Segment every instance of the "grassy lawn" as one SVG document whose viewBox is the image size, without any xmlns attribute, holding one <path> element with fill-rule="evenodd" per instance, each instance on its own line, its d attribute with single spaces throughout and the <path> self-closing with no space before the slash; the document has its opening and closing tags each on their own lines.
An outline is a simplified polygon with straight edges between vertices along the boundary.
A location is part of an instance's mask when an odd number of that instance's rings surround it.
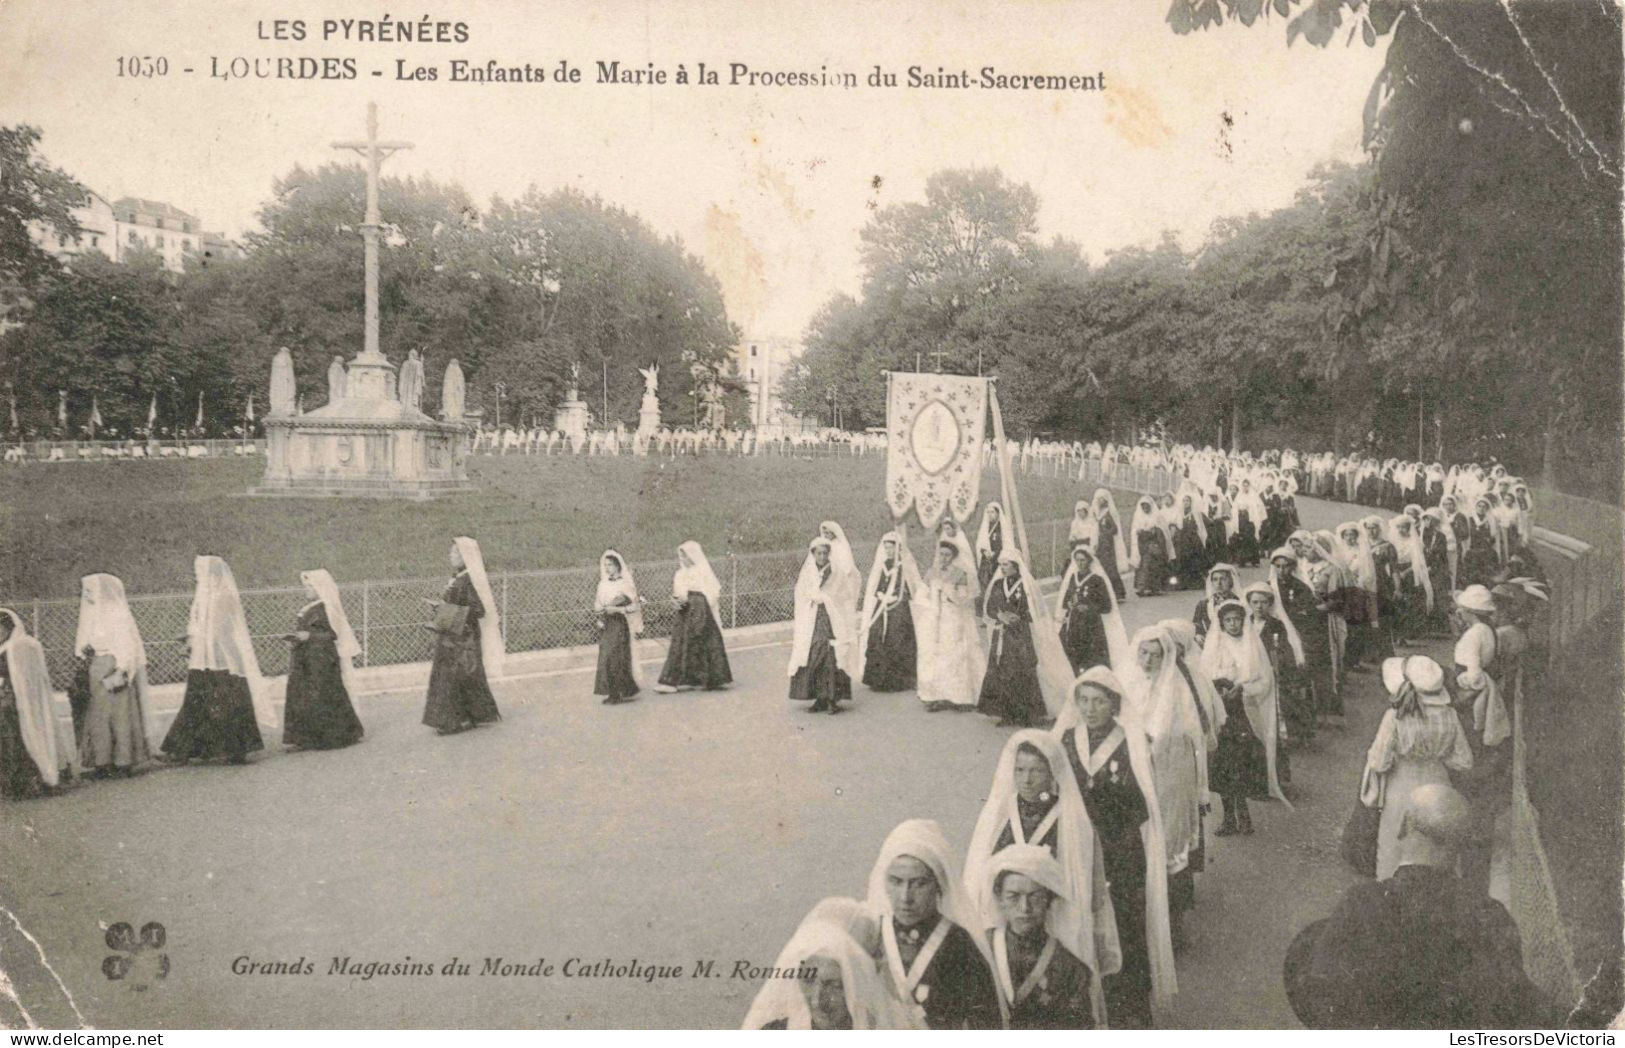
<svg viewBox="0 0 1625 1048">
<path fill-rule="evenodd" d="M 342 581 L 440 576 L 451 538 L 468 533 L 480 540 L 490 572 L 590 566 L 607 545 L 635 560 L 668 559 L 679 542 L 693 537 L 712 554 L 800 549 L 822 519 L 838 519 L 854 539 L 858 559 L 866 565 L 875 539 L 891 524 L 883 499 L 884 457 L 709 459 L 473 457 L 469 469 L 478 492 L 428 503 L 365 500 L 254 498 L 245 494 L 264 466 L 253 460 L 103 462 L 13 467 L 0 470 L 0 597 L 13 600 L 75 597 L 81 575 L 104 570 L 121 576 L 131 594 L 188 591 L 193 556 L 209 552 L 227 558 L 243 588 L 297 585 L 298 571 L 325 565 Z M 1024 477 L 1020 488 L 1040 568 L 1051 533 L 1037 523 L 1068 518 L 1080 491 L 1071 478 Z M 983 497 L 996 495 L 996 476 L 984 475 Z"/>
</svg>

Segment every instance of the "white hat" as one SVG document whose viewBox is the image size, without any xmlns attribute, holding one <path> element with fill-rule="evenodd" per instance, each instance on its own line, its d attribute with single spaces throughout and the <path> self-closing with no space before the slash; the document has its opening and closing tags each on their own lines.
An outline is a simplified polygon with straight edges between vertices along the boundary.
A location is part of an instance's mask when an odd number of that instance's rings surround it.
<svg viewBox="0 0 1625 1048">
<path fill-rule="evenodd" d="M 1482 585 L 1475 584 L 1467 587 L 1456 595 L 1455 601 L 1458 608 L 1483 613 L 1492 613 L 1496 610 L 1493 599 L 1488 589 Z"/>
<path fill-rule="evenodd" d="M 1406 679 L 1405 668 L 1406 659 L 1402 657 L 1392 657 L 1384 660 L 1381 666 L 1381 675 L 1384 688 L 1391 695 L 1396 694 Z"/>
<path fill-rule="evenodd" d="M 1444 676 L 1442 668 L 1435 660 L 1426 656 L 1416 655 L 1404 660 L 1404 675 L 1421 694 L 1436 694 L 1442 691 L 1444 686 Z"/>
</svg>

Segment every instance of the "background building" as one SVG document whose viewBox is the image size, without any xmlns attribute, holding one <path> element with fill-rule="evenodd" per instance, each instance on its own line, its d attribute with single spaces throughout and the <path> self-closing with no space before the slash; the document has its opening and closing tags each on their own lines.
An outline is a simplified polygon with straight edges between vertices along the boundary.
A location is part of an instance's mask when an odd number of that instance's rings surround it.
<svg viewBox="0 0 1625 1048">
<path fill-rule="evenodd" d="M 98 253 L 109 259 L 117 260 L 117 227 L 113 206 L 103 197 L 94 191 L 87 191 L 84 202 L 70 210 L 82 229 L 79 238 L 74 239 L 42 223 L 34 222 L 29 224 L 30 235 L 37 245 L 64 262 L 87 252 Z"/>
<path fill-rule="evenodd" d="M 799 339 L 781 336 L 755 335 L 744 338 L 734 352 L 739 375 L 746 385 L 751 400 L 751 423 L 756 429 L 776 432 L 800 431 L 803 421 L 789 412 L 780 395 L 780 385 L 783 377 L 788 374 L 802 347 Z"/>
</svg>

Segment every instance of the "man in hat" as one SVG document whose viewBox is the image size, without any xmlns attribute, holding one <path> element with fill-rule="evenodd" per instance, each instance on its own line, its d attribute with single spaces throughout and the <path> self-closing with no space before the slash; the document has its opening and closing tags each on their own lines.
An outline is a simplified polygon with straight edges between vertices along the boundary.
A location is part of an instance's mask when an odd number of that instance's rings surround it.
<svg viewBox="0 0 1625 1048">
<path fill-rule="evenodd" d="M 1461 847 L 1473 832 L 1468 800 L 1448 785 L 1428 784 L 1413 789 L 1400 834 L 1400 865 L 1389 879 L 1359 884 L 1350 889 L 1330 916 L 1305 928 L 1287 949 L 1283 973 L 1288 999 L 1299 1019 L 1309 1028 L 1396 1029 L 1504 1029 L 1549 1024 L 1553 1019 L 1523 970 L 1519 931 L 1502 904 L 1466 888 L 1454 871 Z"/>
</svg>

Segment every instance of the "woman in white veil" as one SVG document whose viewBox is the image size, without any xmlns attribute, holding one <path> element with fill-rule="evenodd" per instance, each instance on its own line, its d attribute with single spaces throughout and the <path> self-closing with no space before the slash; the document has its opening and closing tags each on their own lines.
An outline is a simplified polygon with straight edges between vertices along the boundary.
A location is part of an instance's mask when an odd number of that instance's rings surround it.
<svg viewBox="0 0 1625 1048">
<path fill-rule="evenodd" d="M 102 777 L 115 771 L 127 775 L 150 758 L 151 747 L 147 732 L 147 658 L 142 638 L 127 601 L 122 581 L 113 575 L 97 573 L 83 577 L 74 653 L 81 659 L 75 680 L 73 705 L 83 712 L 76 717 L 81 761 L 92 777 Z"/>
<path fill-rule="evenodd" d="M 1276 682 L 1269 658 L 1256 631 L 1247 628 L 1247 608 L 1240 600 L 1230 600 L 1221 605 L 1218 612 L 1219 624 L 1206 638 L 1201 665 L 1225 698 L 1228 717 L 1233 729 L 1240 727 L 1235 714 L 1238 709 L 1245 714 L 1245 721 L 1262 747 L 1265 760 L 1263 785 L 1269 795 L 1280 801 L 1290 810 L 1292 806 L 1281 789 L 1277 773 L 1277 749 L 1279 712 Z M 1249 794 L 1258 786 L 1244 766 L 1237 780 L 1247 782 Z M 1221 752 L 1215 762 L 1227 769 L 1232 763 L 1226 756 L 1221 738 Z"/>
<path fill-rule="evenodd" d="M 630 565 L 612 548 L 601 555 L 599 563 L 599 580 L 595 594 L 594 607 L 600 632 L 599 651 L 593 694 L 604 696 L 603 704 L 620 704 L 633 700 L 640 688 L 635 640 L 643 631 L 642 606 Z"/>
<path fill-rule="evenodd" d="M 1078 656 L 1094 644 L 1081 642 L 1079 627 L 1072 617 L 1091 613 L 1086 609 L 1077 606 L 1080 601 L 1092 606 L 1098 604 L 1097 595 L 1105 598 L 1106 607 L 1098 616 L 1104 637 L 1106 662 L 1113 667 L 1124 666 L 1129 656 L 1128 640 L 1114 588 L 1091 541 L 1086 539 L 1074 541 L 1067 568 L 1057 593 L 1054 615 L 1060 630 L 1062 645 L 1076 673 L 1090 667 L 1079 663 Z M 1081 548 L 1088 551 L 1087 566 L 1081 579 L 1078 552 Z M 1104 584 L 1104 594 L 1087 582 L 1092 577 Z M 1069 633 L 1074 636 L 1073 643 L 1068 643 Z"/>
<path fill-rule="evenodd" d="M 364 730 L 352 704 L 355 692 L 353 660 L 362 650 L 351 628 L 334 579 L 324 568 L 301 573 L 301 579 L 310 600 L 298 614 L 293 633 L 287 635 L 292 644 L 284 708 L 283 745 L 312 749 L 342 748 L 360 741 Z"/>
<path fill-rule="evenodd" d="M 950 535 L 945 528 L 912 609 L 918 643 L 917 678 L 918 696 L 928 711 L 975 709 L 986 668 L 986 655 L 975 617 L 976 588 L 974 558 L 963 533 L 955 528 Z"/>
<path fill-rule="evenodd" d="M 1145 731 L 1143 711 L 1128 705 L 1124 686 L 1108 667 L 1095 667 L 1078 676 L 1069 702 L 1052 730 L 1060 740 L 1096 832 L 1117 924 L 1122 968 L 1105 986 L 1111 1028 L 1144 1028 L 1170 1007 L 1178 990 L 1170 930 L 1166 850 L 1152 758 Z"/>
<path fill-rule="evenodd" d="M 874 692 L 908 691 L 916 685 L 918 646 L 912 608 L 912 600 L 923 591 L 924 583 L 913 557 L 900 532 L 892 530 L 883 536 L 877 548 L 863 591 L 863 602 L 858 625 L 858 666 L 862 668 L 862 682 Z"/>
<path fill-rule="evenodd" d="M 1000 755 L 986 801 L 974 829 L 965 862 L 964 885 L 974 907 L 983 917 L 983 928 L 994 927 L 997 909 L 992 890 L 994 856 L 1010 845 L 1041 845 L 1053 854 L 1066 880 L 1066 897 L 1074 903 L 1051 924 L 1052 934 L 1094 973 L 1093 986 L 1096 1016 L 1104 1014 L 1104 998 L 1100 995 L 1101 977 L 1115 972 L 1122 966 L 1117 927 L 1095 831 L 1059 738 L 1047 730 L 1023 729 L 1011 734 Z"/>
<path fill-rule="evenodd" d="M 820 534 L 831 543 L 830 563 L 834 574 L 840 577 L 842 586 L 850 591 L 855 606 L 863 577 L 858 567 L 850 544 L 841 526 L 833 520 L 827 520 L 820 523 Z"/>
<path fill-rule="evenodd" d="M 878 972 L 874 958 L 857 942 L 848 926 L 823 914 L 825 903 L 820 903 L 806 916 L 779 955 L 747 1013 L 741 1028 L 745 1030 L 781 1029 L 792 1030 L 827 1029 L 879 1030 L 923 1028 L 916 1015 L 892 994 Z"/>
<path fill-rule="evenodd" d="M 448 555 L 454 573 L 436 604 L 432 627 L 436 640 L 422 722 L 444 736 L 502 719 L 490 683 L 490 676 L 502 676 L 505 645 L 498 610 L 477 542 L 469 537 L 458 537 Z"/>
<path fill-rule="evenodd" d="M 24 799 L 54 792 L 62 783 L 64 773 L 71 777 L 78 769 L 78 761 L 72 733 L 56 718 L 52 687 L 43 650 L 38 641 L 27 633 L 18 614 L 9 608 L 0 608 L 0 628 L 6 632 L 0 638 L 0 795 L 8 799 Z"/>
<path fill-rule="evenodd" d="M 264 748 L 262 732 L 276 729 L 277 717 L 268 697 L 233 575 L 228 565 L 219 557 L 204 555 L 194 559 L 196 586 L 186 633 L 190 652 L 184 699 L 160 749 L 169 761 L 224 758 L 232 764 L 246 763 L 247 754 Z"/>
<path fill-rule="evenodd" d="M 710 690 L 726 687 L 732 679 L 721 627 L 720 608 L 721 586 L 700 544 L 691 540 L 678 547 L 679 566 L 673 577 L 672 601 L 676 616 L 666 660 L 654 691 L 664 693 L 691 688 Z"/>
</svg>

